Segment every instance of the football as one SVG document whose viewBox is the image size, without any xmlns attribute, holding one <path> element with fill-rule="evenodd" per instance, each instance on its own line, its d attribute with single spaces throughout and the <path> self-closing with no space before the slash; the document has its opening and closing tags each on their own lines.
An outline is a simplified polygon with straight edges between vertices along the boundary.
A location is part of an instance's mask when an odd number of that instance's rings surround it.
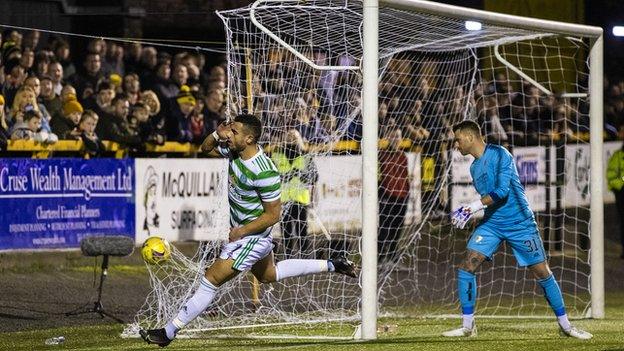
<svg viewBox="0 0 624 351">
<path fill-rule="evenodd" d="M 142 247 L 141 252 L 144 261 L 149 264 L 160 264 L 165 262 L 169 260 L 171 256 L 171 247 L 168 241 L 160 237 L 153 236 L 146 239 Z"/>
</svg>

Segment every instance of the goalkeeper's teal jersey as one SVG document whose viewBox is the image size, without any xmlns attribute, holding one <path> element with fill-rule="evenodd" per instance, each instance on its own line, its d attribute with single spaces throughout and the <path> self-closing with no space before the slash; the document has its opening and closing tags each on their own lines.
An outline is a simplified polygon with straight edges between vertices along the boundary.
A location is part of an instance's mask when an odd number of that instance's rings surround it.
<svg viewBox="0 0 624 351">
<path fill-rule="evenodd" d="M 481 196 L 490 195 L 495 202 L 486 208 L 482 222 L 489 222 L 495 224 L 511 224 L 519 222 L 533 216 L 516 168 L 513 158 L 509 151 L 502 146 L 490 144 L 486 144 L 485 150 L 483 154 L 480 158 L 474 160 L 470 167 L 470 170 L 474 186 L 477 191 Z"/>
<path fill-rule="evenodd" d="M 280 181 L 280 176 L 275 166 L 269 157 L 266 156 L 259 146 L 258 151 L 251 159 L 243 160 L 237 155 L 233 155 L 228 148 L 223 148 L 219 146 L 217 150 L 224 156 L 229 158 L 229 187 L 228 196 L 230 208 L 230 225 L 233 227 L 238 227 L 246 224 L 258 218 L 264 211 L 262 202 L 271 202 L 280 199 L 281 192 Z M 256 233 L 248 236 L 266 237 L 270 235 L 272 227 L 269 227 L 262 232 Z"/>
</svg>

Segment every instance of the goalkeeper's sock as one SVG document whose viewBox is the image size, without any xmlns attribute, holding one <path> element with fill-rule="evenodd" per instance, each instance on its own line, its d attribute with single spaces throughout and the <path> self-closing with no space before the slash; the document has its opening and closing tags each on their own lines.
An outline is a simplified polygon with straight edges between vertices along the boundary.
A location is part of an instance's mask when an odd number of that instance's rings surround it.
<svg viewBox="0 0 624 351">
<path fill-rule="evenodd" d="M 290 259 L 276 263 L 276 281 L 279 281 L 288 278 L 329 271 L 328 260 L 295 259 Z"/>
<path fill-rule="evenodd" d="M 462 314 L 462 327 L 463 327 L 467 329 L 472 329 L 474 325 L 474 314 Z"/>
<path fill-rule="evenodd" d="M 218 288 L 212 284 L 206 277 L 202 277 L 200 285 L 195 293 L 183 306 L 178 313 L 176 317 L 165 326 L 165 330 L 168 338 L 173 340 L 178 330 L 182 328 L 202 313 L 208 307 L 215 297 Z"/>
<path fill-rule="evenodd" d="M 553 273 L 544 279 L 539 279 L 538 282 L 542 288 L 546 299 L 556 316 L 558 320 L 560 326 L 565 330 L 569 330 L 571 326 L 567 316 L 564 303 L 562 294 L 558 284 L 554 278 Z"/>
<path fill-rule="evenodd" d="M 471 329 L 474 321 L 474 310 L 477 292 L 476 283 L 476 275 L 465 270 L 459 269 L 458 272 L 458 292 L 462 313 L 462 323 L 464 327 Z"/>
</svg>

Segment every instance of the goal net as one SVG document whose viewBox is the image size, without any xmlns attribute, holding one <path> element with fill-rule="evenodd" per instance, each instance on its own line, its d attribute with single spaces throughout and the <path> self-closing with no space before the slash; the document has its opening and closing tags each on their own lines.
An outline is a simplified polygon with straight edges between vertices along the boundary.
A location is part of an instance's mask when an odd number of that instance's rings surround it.
<svg viewBox="0 0 624 351">
<path fill-rule="evenodd" d="M 301 154 L 313 160 L 317 172 L 297 169 L 283 175 L 283 187 L 296 179 L 313 194 L 309 204 L 285 201 L 283 224 L 274 230 L 276 258 L 328 258 L 341 253 L 358 262 L 368 253 L 360 251 L 362 216 L 379 216 L 378 302 L 381 315 L 419 316 L 457 314 L 456 268 L 464 256 L 469 231 L 453 229 L 447 213 L 477 196 L 468 173 L 471 159 L 452 150 L 451 125 L 468 118 L 481 124 L 488 142 L 504 145 L 511 151 L 539 225 L 551 267 L 562 289 L 568 312 L 573 317 L 585 317 L 590 305 L 589 216 L 589 112 L 588 108 L 589 38 L 523 29 L 483 22 L 479 30 L 467 30 L 465 19 L 379 5 L 379 213 L 361 213 L 361 154 L 359 148 L 362 131 L 361 99 L 362 85 L 362 1 L 313 0 L 257 2 L 249 7 L 219 12 L 226 29 L 228 68 L 228 109 L 231 116 L 250 111 L 264 122 L 262 145 L 292 162 Z M 259 333 L 292 324 L 289 334 L 321 333 L 327 336 L 347 336 L 358 323 L 361 292 L 358 280 L 330 274 L 319 274 L 258 286 L 245 274 L 221 288 L 218 297 L 210 309 L 187 327 L 191 330 L 250 329 Z M 551 316 L 542 292 L 527 269 L 518 267 L 509 247 L 502 246 L 491 262 L 484 263 L 478 274 L 477 314 L 485 316 Z M 137 317 L 135 326 L 156 327 L 170 319 L 198 285 L 198 277 L 216 257 L 220 243 L 207 243 L 193 260 L 177 254 L 170 264 L 151 274 L 154 291 Z M 295 206 L 306 209 L 305 217 L 293 215 Z M 307 235 L 300 230 L 307 223 Z"/>
</svg>

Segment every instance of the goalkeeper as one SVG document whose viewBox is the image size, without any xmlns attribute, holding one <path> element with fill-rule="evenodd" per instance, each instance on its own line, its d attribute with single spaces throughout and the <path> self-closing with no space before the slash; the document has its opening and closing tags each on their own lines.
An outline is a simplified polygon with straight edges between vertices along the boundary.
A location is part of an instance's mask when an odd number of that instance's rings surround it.
<svg viewBox="0 0 624 351">
<path fill-rule="evenodd" d="M 279 281 L 287 278 L 323 272 L 336 272 L 352 277 L 357 277 L 354 264 L 342 256 L 329 260 L 314 260 L 292 259 L 274 263 L 273 248 L 271 233 L 272 226 L 279 221 L 281 210 L 281 186 L 279 173 L 271 160 L 257 143 L 261 135 L 262 124 L 258 118 L 252 115 L 243 114 L 236 117 L 233 122 L 220 124 L 215 131 L 204 140 L 201 150 L 215 156 L 223 156 L 229 158 L 229 185 L 230 223 L 229 242 L 223 245 L 219 256 L 206 272 L 193 296 L 184 303 L 176 316 L 161 329 L 140 330 L 140 335 L 146 342 L 156 344 L 162 347 L 166 346 L 174 339 L 177 332 L 197 317 L 211 304 L 220 286 L 245 271 L 250 270 L 257 279 L 263 283 Z"/>
<path fill-rule="evenodd" d="M 481 198 L 454 211 L 451 216 L 451 222 L 455 227 L 463 229 L 467 222 L 475 213 L 484 210 L 484 217 L 471 235 L 467 247 L 467 256 L 459 267 L 457 277 L 458 284 L 457 288 L 462 312 L 462 327 L 442 333 L 447 337 L 462 337 L 475 336 L 477 332 L 474 319 L 474 314 L 477 292 L 475 272 L 484 260 L 490 260 L 503 240 L 511 246 L 519 265 L 530 269 L 538 280 L 547 301 L 557 318 L 561 335 L 582 339 L 592 339 L 592 334 L 574 327 L 570 323 L 567 316 L 561 290 L 548 265 L 541 238 L 532 212 L 529 205 L 511 154 L 504 148 L 498 145 L 484 143 L 479 126 L 475 122 L 466 120 L 453 126 L 454 137 L 454 145 L 462 155 L 471 154 L 475 159 L 470 167 L 473 184 Z"/>
</svg>

